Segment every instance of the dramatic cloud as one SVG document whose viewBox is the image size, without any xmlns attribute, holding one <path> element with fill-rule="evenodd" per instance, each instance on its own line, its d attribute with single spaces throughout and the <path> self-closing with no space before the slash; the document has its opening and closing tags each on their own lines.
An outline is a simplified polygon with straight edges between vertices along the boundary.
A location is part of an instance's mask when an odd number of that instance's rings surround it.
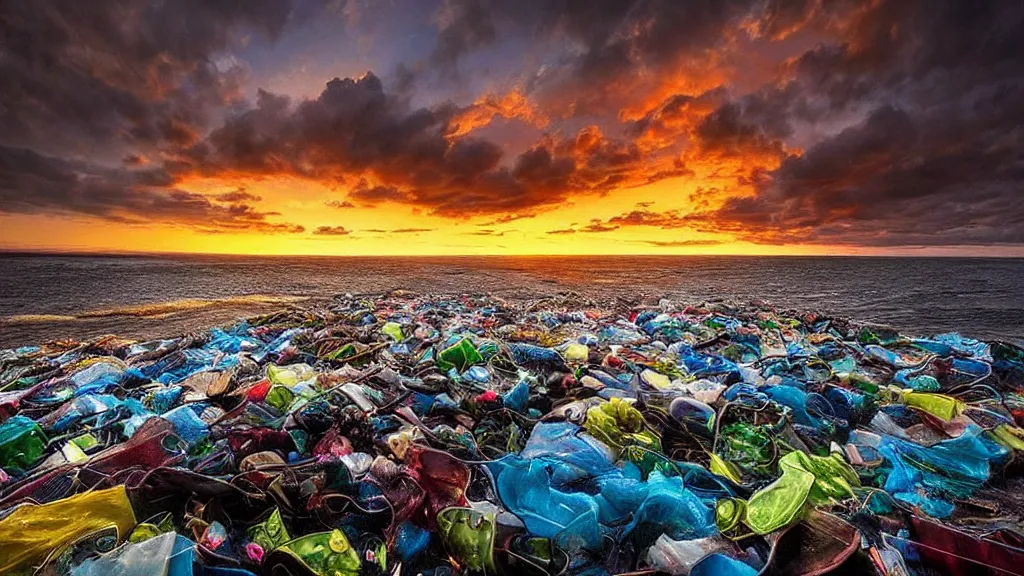
<svg viewBox="0 0 1024 576">
<path fill-rule="evenodd" d="M 216 108 L 240 100 L 248 68 L 227 54 L 251 37 L 273 42 L 293 18 L 291 0 L 261 0 L 257 2 L 152 1 L 78 2 L 74 0 L 42 0 L 5 3 L 0 11 L 0 34 L 4 48 L 0 53 L 0 144 L 28 146 L 45 153 L 80 152 L 97 145 L 112 153 L 132 147 L 126 158 L 130 163 L 142 158 L 140 150 L 187 145 L 200 139 Z"/>
<path fill-rule="evenodd" d="M 384 202 L 402 202 L 408 200 L 407 195 L 396 188 L 392 186 L 369 186 L 364 178 L 349 192 L 348 197 L 367 204 L 374 204 Z"/>
<path fill-rule="evenodd" d="M 763 88 L 739 103 L 728 103 L 713 114 L 723 118 L 712 140 L 777 151 L 786 137 L 807 139 L 806 152 L 787 155 L 778 168 L 764 173 L 753 183 L 754 195 L 729 198 L 719 208 L 692 213 L 687 219 L 708 231 L 728 231 L 744 239 L 762 243 L 803 242 L 873 245 L 934 245 L 1024 243 L 1024 208 L 1019 193 L 1024 163 L 1021 126 L 1024 116 L 1019 100 L 1024 91 L 1024 49 L 1019 32 L 1024 24 L 1024 6 L 1009 3 L 881 2 L 860 10 L 847 26 L 847 44 L 815 47 L 790 64 L 788 85 Z M 838 117 L 852 119 L 845 128 L 813 138 L 812 129 Z M 744 122 L 740 109 L 757 110 Z"/>
<path fill-rule="evenodd" d="M 127 225 L 171 225 L 212 232 L 297 232 L 315 187 L 339 191 L 327 208 L 378 208 L 344 213 L 356 232 L 473 235 L 484 245 L 505 223 L 543 219 L 550 243 L 572 234 L 594 234 L 595 240 L 656 230 L 686 230 L 716 235 L 716 240 L 631 239 L 656 248 L 698 247 L 732 239 L 767 244 L 803 243 L 853 246 L 1024 245 L 1024 105 L 1024 5 L 1018 2 L 930 0 L 590 0 L 443 0 L 382 4 L 369 13 L 358 5 L 316 0 L 236 2 L 125 0 L 98 3 L 45 0 L 4 3 L 0 13 L 0 214 L 34 217 L 71 216 Z M 572 205 L 578 225 L 550 224 L 558 209 Z M 349 228 L 322 225 L 313 236 L 346 236 Z M 597 220 L 575 211 L 594 205 L 594 214 L 621 214 Z M 456 225 L 470 219 L 479 230 L 464 232 Z M 338 24 L 345 34 L 324 34 Z"/>
<path fill-rule="evenodd" d="M 845 237 L 867 245 L 920 244 L 979 244 L 1024 242 L 1024 210 L 1018 193 L 1008 188 L 1022 176 L 1022 155 L 1018 144 L 991 133 L 987 147 L 977 148 L 978 142 L 965 141 L 963 133 L 946 132 L 950 128 L 938 115 L 930 121 L 915 121 L 903 110 L 887 107 L 874 110 L 866 120 L 811 148 L 804 156 L 792 156 L 759 187 L 756 196 L 730 199 L 720 209 L 691 215 L 687 218 L 708 230 L 729 231 L 749 240 L 766 243 L 787 242 L 841 243 Z"/>
<path fill-rule="evenodd" d="M 489 94 L 479 99 L 470 106 L 458 112 L 449 123 L 448 136 L 454 138 L 466 135 L 476 129 L 490 124 L 495 117 L 499 117 L 507 119 L 518 119 L 526 123 L 542 128 L 548 125 L 549 119 L 541 112 L 518 90 L 514 90 L 501 97 Z"/>
<path fill-rule="evenodd" d="M 302 225 L 270 222 L 267 217 L 280 215 L 275 212 L 263 212 L 246 203 L 222 204 L 202 195 L 166 187 L 172 182 L 167 174 L 159 170 L 139 170 L 107 169 L 84 163 L 75 163 L 43 156 L 29 150 L 0 147 L 0 213 L 13 214 L 51 213 L 94 217 L 113 222 L 140 225 L 159 223 L 180 225 L 206 232 L 251 231 L 265 233 L 301 233 L 305 229 Z"/>
<path fill-rule="evenodd" d="M 260 91 L 256 108 L 235 115 L 206 139 L 182 154 L 171 166 L 175 173 L 214 176 L 224 173 L 282 174 L 328 179 L 356 175 L 372 176 L 379 184 L 370 187 L 363 179 L 348 195 L 357 202 L 399 202 L 429 210 L 432 214 L 451 217 L 489 214 L 516 215 L 557 205 L 573 194 L 604 194 L 618 187 L 648 182 L 645 160 L 637 146 L 605 136 L 597 126 L 585 127 L 571 138 L 548 138 L 519 155 L 509 166 L 502 165 L 503 149 L 494 142 L 469 136 L 453 138 L 449 124 L 457 111 L 449 106 L 411 109 L 385 91 L 381 80 L 369 73 L 359 78 L 333 79 L 317 99 L 304 101 L 292 106 L 287 98 Z"/>
<path fill-rule="evenodd" d="M 446 72 L 454 72 L 458 59 L 463 55 L 476 48 L 490 44 L 494 41 L 496 33 L 489 11 L 484 4 L 484 0 L 443 0 L 434 15 L 434 19 L 439 29 L 436 45 L 431 58 L 435 63 L 441 65 Z"/>
</svg>

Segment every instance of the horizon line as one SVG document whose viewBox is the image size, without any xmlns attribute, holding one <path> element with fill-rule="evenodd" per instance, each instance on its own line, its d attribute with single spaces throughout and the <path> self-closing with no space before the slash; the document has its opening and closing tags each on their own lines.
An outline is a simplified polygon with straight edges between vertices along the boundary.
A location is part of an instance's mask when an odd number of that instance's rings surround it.
<svg viewBox="0 0 1024 576">
<path fill-rule="evenodd" d="M 112 250 L 108 251 L 37 249 L 12 249 L 0 248 L 0 256 L 102 257 L 181 257 L 185 256 L 287 258 L 291 257 L 310 258 L 517 258 L 528 257 L 547 258 L 653 257 L 687 257 L 710 258 L 732 257 L 749 258 L 932 258 L 977 259 L 1024 259 L 1024 255 L 1001 254 L 970 255 L 948 254 L 870 254 L 844 253 L 802 254 L 790 253 L 768 254 L 736 253 L 654 253 L 650 252 L 624 253 L 495 253 L 486 254 L 472 253 L 448 254 L 340 254 L 197 252 Z M 926 250 L 926 247 L 901 247 L 910 250 Z"/>
</svg>

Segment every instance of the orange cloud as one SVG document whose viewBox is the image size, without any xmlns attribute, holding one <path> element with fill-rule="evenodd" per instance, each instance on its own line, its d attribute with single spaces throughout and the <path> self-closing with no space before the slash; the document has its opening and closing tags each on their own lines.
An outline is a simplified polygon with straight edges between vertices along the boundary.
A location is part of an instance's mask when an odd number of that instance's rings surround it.
<svg viewBox="0 0 1024 576">
<path fill-rule="evenodd" d="M 518 119 L 523 122 L 541 128 L 546 127 L 549 123 L 548 117 L 538 110 L 523 93 L 515 89 L 500 97 L 494 94 L 488 94 L 476 100 L 473 104 L 457 113 L 448 125 L 447 137 L 454 139 L 468 134 L 474 130 L 488 125 L 497 117 L 508 119 Z"/>
</svg>

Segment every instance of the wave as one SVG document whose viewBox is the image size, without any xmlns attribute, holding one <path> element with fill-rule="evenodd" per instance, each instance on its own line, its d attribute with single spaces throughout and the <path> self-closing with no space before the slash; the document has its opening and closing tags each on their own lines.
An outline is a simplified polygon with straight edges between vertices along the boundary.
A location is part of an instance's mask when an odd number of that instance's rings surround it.
<svg viewBox="0 0 1024 576">
<path fill-rule="evenodd" d="M 123 306 L 89 311 L 73 315 L 41 314 L 24 314 L 0 317 L 0 324 L 33 324 L 53 322 L 67 322 L 92 319 L 126 317 L 160 319 L 184 312 L 189 312 L 214 308 L 223 308 L 242 305 L 260 305 L 297 303 L 309 300 L 307 296 L 282 296 L 255 294 L 249 295 L 207 299 L 203 298 L 191 298 L 145 304 Z"/>
</svg>

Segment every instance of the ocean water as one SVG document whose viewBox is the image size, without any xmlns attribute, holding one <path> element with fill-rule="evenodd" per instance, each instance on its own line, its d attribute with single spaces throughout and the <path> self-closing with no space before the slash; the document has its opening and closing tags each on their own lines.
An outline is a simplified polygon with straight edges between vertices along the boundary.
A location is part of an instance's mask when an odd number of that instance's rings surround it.
<svg viewBox="0 0 1024 576">
<path fill-rule="evenodd" d="M 86 338 L 109 333 L 140 339 L 178 334 L 281 308 L 303 300 L 329 297 L 337 293 L 370 294 L 396 289 L 445 294 L 488 292 L 508 299 L 529 299 L 571 291 L 600 302 L 615 299 L 654 302 L 664 297 L 695 304 L 707 300 L 766 301 L 780 307 L 815 310 L 894 327 L 910 335 L 955 331 L 985 339 L 1024 340 L 1024 259 L 797 257 L 666 257 L 660 256 L 389 258 L 365 257 L 94 256 L 53 256 L 0 254 L 0 347 L 9 347 L 66 337 Z"/>
</svg>

